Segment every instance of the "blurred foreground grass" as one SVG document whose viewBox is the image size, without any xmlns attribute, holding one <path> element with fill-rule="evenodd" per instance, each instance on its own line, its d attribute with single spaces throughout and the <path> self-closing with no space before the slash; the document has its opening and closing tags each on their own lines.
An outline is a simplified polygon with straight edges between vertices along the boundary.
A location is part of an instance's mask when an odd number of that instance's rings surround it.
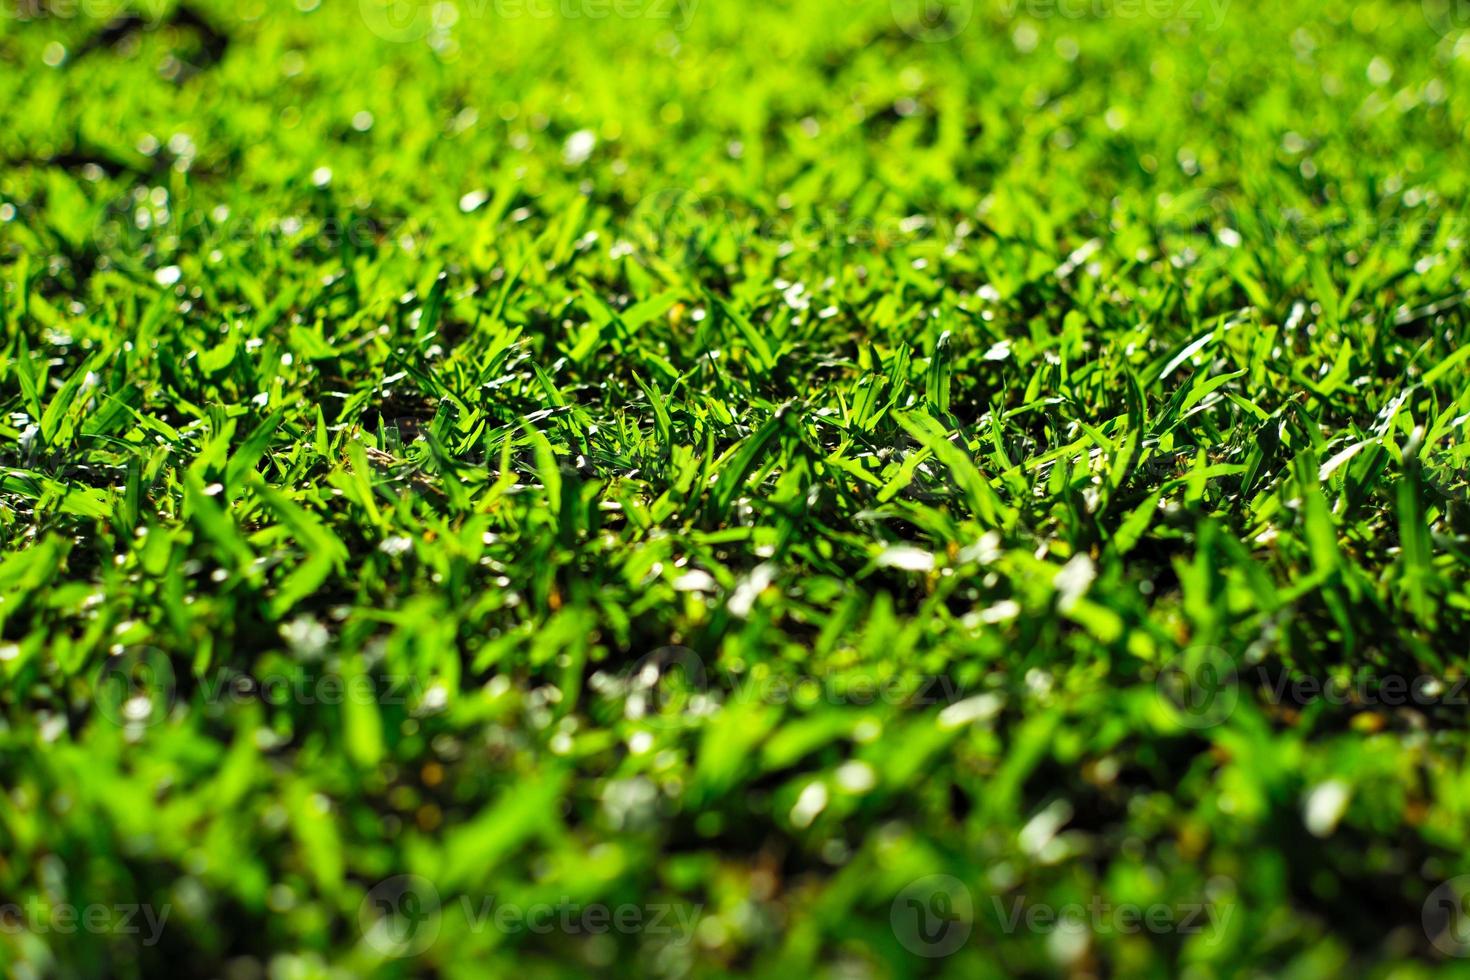
<svg viewBox="0 0 1470 980">
<path fill-rule="evenodd" d="M 1223 0 L 781 3 L 660 0 L 119 4 L 98 0 L 0 0 L 0 882 L 0 961 L 13 976 L 651 975 L 1427 976 L 1470 952 L 1466 662 L 1470 632 L 1466 274 L 1470 21 L 1453 2 L 1247 5 Z"/>
</svg>

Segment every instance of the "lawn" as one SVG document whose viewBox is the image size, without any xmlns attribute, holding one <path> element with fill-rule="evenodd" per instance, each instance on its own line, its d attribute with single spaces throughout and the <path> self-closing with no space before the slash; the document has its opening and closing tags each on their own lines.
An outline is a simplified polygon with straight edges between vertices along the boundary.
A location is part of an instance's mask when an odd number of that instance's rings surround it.
<svg viewBox="0 0 1470 980">
<path fill-rule="evenodd" d="M 1247 4 L 1238 0 L 234 0 L 0 0 L 0 972 L 20 978 L 178 975 L 271 980 L 341 977 L 1419 977 L 1470 970 L 1470 681 L 1470 12 L 1457 1 Z"/>
</svg>

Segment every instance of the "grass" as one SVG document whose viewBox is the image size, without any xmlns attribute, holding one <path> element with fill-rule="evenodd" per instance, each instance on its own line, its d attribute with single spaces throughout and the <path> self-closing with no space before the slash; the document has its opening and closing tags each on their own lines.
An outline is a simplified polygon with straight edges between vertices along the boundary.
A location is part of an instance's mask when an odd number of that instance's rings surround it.
<svg viewBox="0 0 1470 980">
<path fill-rule="evenodd" d="M 566 2 L 142 4 L 6 2 L 0 30 L 0 961 L 11 976 L 197 976 L 948 975 L 1413 977 L 1464 966 L 1470 842 L 1465 673 L 1470 633 L 1468 228 L 1470 36 L 1452 3 L 968 3 Z"/>
</svg>

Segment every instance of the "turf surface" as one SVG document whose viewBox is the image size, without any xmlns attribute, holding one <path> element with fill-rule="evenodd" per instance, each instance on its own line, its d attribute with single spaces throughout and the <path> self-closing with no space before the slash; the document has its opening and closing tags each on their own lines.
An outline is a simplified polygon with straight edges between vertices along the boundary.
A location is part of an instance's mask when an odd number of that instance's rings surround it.
<svg viewBox="0 0 1470 980">
<path fill-rule="evenodd" d="M 12 976 L 411 976 L 713 975 L 1426 976 L 1470 953 L 1470 768 L 1467 268 L 1470 23 L 1456 3 L 998 0 L 936 4 L 621 0 L 108 4 L 105 0 L 3 0 L 0 51 L 0 960 Z"/>
</svg>

